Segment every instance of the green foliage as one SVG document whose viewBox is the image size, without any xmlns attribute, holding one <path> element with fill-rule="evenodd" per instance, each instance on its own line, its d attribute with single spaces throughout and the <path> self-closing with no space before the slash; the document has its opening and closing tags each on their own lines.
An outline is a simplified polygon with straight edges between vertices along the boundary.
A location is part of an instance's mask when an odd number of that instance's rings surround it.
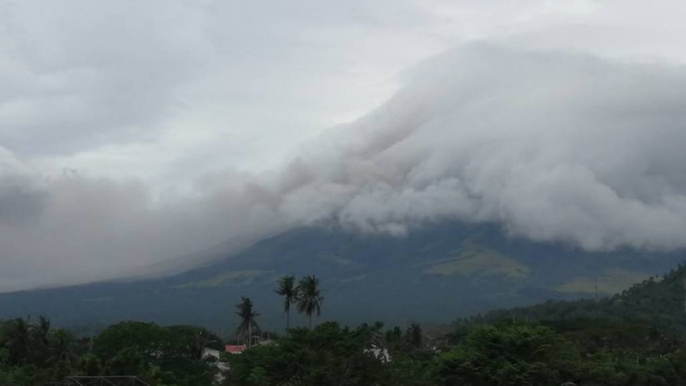
<svg viewBox="0 0 686 386">
<path fill-rule="evenodd" d="M 59 382 L 71 375 L 135 375 L 154 385 L 204 386 L 212 384 L 215 380 L 216 370 L 212 363 L 202 358 L 202 347 L 221 347 L 222 343 L 215 335 L 202 328 L 187 326 L 161 327 L 151 323 L 133 322 L 123 322 L 109 327 L 92 340 L 77 340 L 71 332 L 63 329 L 53 329 L 47 319 L 40 317 L 37 324 L 31 324 L 29 320 L 17 319 L 0 323 L 0 384 L 12 384 L 30 386 Z"/>
<path fill-rule="evenodd" d="M 556 321 L 587 319 L 648 322 L 654 326 L 686 333 L 686 314 L 684 307 L 686 296 L 684 285 L 686 278 L 686 266 L 680 266 L 660 278 L 651 277 L 618 294 L 597 300 L 585 299 L 573 301 L 550 301 L 528 307 L 522 307 L 506 310 L 496 310 L 477 317 L 471 318 L 470 321 L 480 323 L 492 323 L 503 320 Z"/>
<path fill-rule="evenodd" d="M 285 276 L 280 278 L 278 282 L 279 288 L 274 292 L 283 297 L 284 303 L 283 309 L 286 314 L 287 318 L 287 323 L 286 328 L 287 334 L 290 327 L 290 305 L 298 301 L 299 295 L 299 288 L 295 284 L 295 276 Z"/>
<path fill-rule="evenodd" d="M 371 326 L 363 325 L 355 329 L 343 328 L 333 321 L 317 326 L 314 330 L 294 329 L 289 337 L 281 340 L 275 345 L 257 347 L 247 351 L 243 354 L 230 357 L 231 374 L 228 382 L 232 385 L 247 385 L 254 386 L 266 384 L 272 385 L 291 384 L 319 386 L 336 385 L 371 385 L 380 383 L 383 376 L 383 365 L 366 350 L 372 347 L 372 342 L 380 333 L 380 325 Z"/>
<path fill-rule="evenodd" d="M 416 349 L 422 347 L 423 340 L 421 327 L 417 324 L 413 322 L 408 329 L 406 336 L 406 343 L 411 347 Z"/>
<path fill-rule="evenodd" d="M 160 327 L 153 323 L 135 322 L 121 322 L 106 329 L 95 338 L 93 350 L 99 357 L 106 358 L 111 358 L 125 350 L 147 360 L 151 360 L 168 345 L 169 334 L 167 330 Z"/>
<path fill-rule="evenodd" d="M 131 322 L 122 322 L 106 329 L 95 340 L 93 351 L 104 365 L 103 373 L 110 375 L 132 374 L 141 375 L 152 382 L 162 382 L 166 384 L 193 385 L 207 385 L 213 382 L 215 371 L 211 363 L 202 358 L 202 351 L 204 347 L 221 345 L 220 340 L 213 334 L 202 328 L 189 326 L 161 327 L 153 323 Z"/>
<path fill-rule="evenodd" d="M 463 384 L 479 386 L 484 385 L 553 385 L 569 379 L 573 375 L 574 363 L 579 360 L 580 354 L 573 345 L 550 329 L 545 327 L 524 325 L 512 325 L 508 326 L 482 326 L 474 328 L 457 348 L 438 357 L 434 372 L 437 385 Z"/>
<path fill-rule="evenodd" d="M 294 329 L 284 338 L 251 348 L 240 355 L 224 355 L 222 361 L 229 361 L 230 371 L 226 372 L 225 384 L 243 386 L 288 385 L 310 386 L 347 385 L 408 386 L 450 385 L 473 386 L 546 386 L 573 382 L 578 385 L 627 386 L 662 385 L 686 385 L 686 343 L 681 333 L 685 332 L 683 280 L 686 268 L 679 268 L 660 280 L 650 279 L 616 296 L 595 301 L 551 302 L 532 307 L 492 312 L 480 317 L 458 321 L 448 339 L 437 339 L 432 333 L 425 336 L 419 324 L 384 331 L 381 323 L 350 328 L 331 321 L 309 329 Z M 217 336 L 202 328 L 190 326 L 160 326 L 153 323 L 123 322 L 110 326 L 92 339 L 78 339 L 69 331 L 52 328 L 48 319 L 40 318 L 34 323 L 27 319 L 15 319 L 0 323 L 0 384 L 43 385 L 59 381 L 68 375 L 136 375 L 152 385 L 204 386 L 216 384 L 217 371 L 213 360 L 203 358 L 203 349 L 209 347 L 221 350 L 223 344 Z M 318 279 L 309 275 L 299 282 L 298 309 L 309 315 L 319 314 L 322 300 Z M 249 297 L 236 306 L 244 329 L 257 329 L 255 310 Z M 282 289 L 293 290 L 294 279 L 283 279 Z"/>
<path fill-rule="evenodd" d="M 312 328 L 312 317 L 315 313 L 318 317 L 321 312 L 321 306 L 324 300 L 319 287 L 319 280 L 313 275 L 308 275 L 300 280 L 298 287 L 298 310 L 300 313 L 304 313 L 309 316 L 309 327 Z"/>
<path fill-rule="evenodd" d="M 686 384 L 686 356 L 682 353 L 683 341 L 679 336 L 647 324 L 598 320 L 577 320 L 561 322 L 549 322 L 542 325 L 504 323 L 495 325 L 458 325 L 454 340 L 455 348 L 437 357 L 432 377 L 437 385 L 461 384 L 468 385 L 553 385 L 571 381 L 582 385 L 586 384 L 616 386 L 663 385 L 673 385 Z"/>
<path fill-rule="evenodd" d="M 449 346 L 438 352 L 417 344 L 422 329 L 413 325 L 404 332 L 397 327 L 382 333 L 380 323 L 372 326 L 363 325 L 355 329 L 344 328 L 335 323 L 325 323 L 312 330 L 296 329 L 289 338 L 279 340 L 276 345 L 257 347 L 229 358 L 231 369 L 226 385 L 254 386 L 261 385 L 373 385 L 423 386 L 444 385 L 486 386 L 499 385 L 521 386 L 558 385 L 571 381 L 579 385 L 628 386 L 686 384 L 686 353 L 680 337 L 644 324 L 590 320 L 581 320 L 573 322 L 537 324 L 511 323 L 473 325 L 459 324 Z M 388 348 L 392 359 L 387 363 L 372 354 L 374 348 Z"/>
<path fill-rule="evenodd" d="M 252 338 L 254 333 L 259 332 L 259 326 L 255 320 L 260 314 L 255 311 L 251 299 L 247 297 L 243 297 L 240 303 L 236 305 L 237 310 L 236 315 L 240 316 L 240 323 L 237 332 L 238 337 L 241 337 L 247 340 L 249 348 L 252 344 Z"/>
<path fill-rule="evenodd" d="M 95 376 L 99 375 L 103 373 L 103 366 L 98 356 L 91 353 L 89 353 L 80 357 L 77 362 L 75 368 L 77 374 L 88 376 Z"/>
</svg>

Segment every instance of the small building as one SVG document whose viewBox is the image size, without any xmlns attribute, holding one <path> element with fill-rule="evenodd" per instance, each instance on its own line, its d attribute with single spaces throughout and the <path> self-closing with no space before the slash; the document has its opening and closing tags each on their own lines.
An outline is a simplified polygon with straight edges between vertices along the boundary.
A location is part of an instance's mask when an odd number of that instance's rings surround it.
<svg viewBox="0 0 686 386">
<path fill-rule="evenodd" d="M 225 348 L 226 353 L 233 354 L 239 354 L 243 353 L 246 349 L 247 346 L 244 344 L 242 345 L 226 345 Z"/>
</svg>

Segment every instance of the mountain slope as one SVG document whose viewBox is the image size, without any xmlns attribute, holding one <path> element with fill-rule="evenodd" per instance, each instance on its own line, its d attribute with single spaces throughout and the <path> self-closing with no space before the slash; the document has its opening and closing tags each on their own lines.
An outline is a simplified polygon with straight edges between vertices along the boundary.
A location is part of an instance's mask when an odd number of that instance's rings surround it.
<svg viewBox="0 0 686 386">
<path fill-rule="evenodd" d="M 265 328 L 280 329 L 283 325 L 280 300 L 273 292 L 277 278 L 286 274 L 302 275 L 315 274 L 321 280 L 325 298 L 322 317 L 353 323 L 378 320 L 401 325 L 410 321 L 450 321 L 456 318 L 494 309 L 532 304 L 549 299 L 574 299 L 595 293 L 595 278 L 599 277 L 598 290 L 602 295 L 626 287 L 633 281 L 666 271 L 684 259 L 684 253 L 654 255 L 629 251 L 606 253 L 589 253 L 556 244 L 544 244 L 508 237 L 496 226 L 453 223 L 441 223 L 415 230 L 405 237 L 370 235 L 349 232 L 335 227 L 296 229 L 262 241 L 240 252 L 202 267 L 168 277 L 143 280 L 100 283 L 63 288 L 19 292 L 0 295 L 0 317 L 46 314 L 57 324 L 71 326 L 107 324 L 124 319 L 153 320 L 162 323 L 190 323 L 203 325 L 228 334 L 235 326 L 234 306 L 242 296 L 251 296 L 261 314 L 261 323 Z M 295 324 L 305 321 L 295 316 Z"/>
<path fill-rule="evenodd" d="M 651 277 L 633 285 L 629 288 L 611 296 L 598 299 L 585 299 L 573 301 L 551 301 L 531 306 L 492 311 L 473 319 L 476 321 L 487 322 L 513 318 L 522 320 L 557 321 L 567 321 L 579 319 L 603 319 L 619 321 L 635 321 L 646 322 L 652 325 L 670 329 L 686 333 L 686 266 L 680 264 L 678 267 L 661 276 Z"/>
</svg>

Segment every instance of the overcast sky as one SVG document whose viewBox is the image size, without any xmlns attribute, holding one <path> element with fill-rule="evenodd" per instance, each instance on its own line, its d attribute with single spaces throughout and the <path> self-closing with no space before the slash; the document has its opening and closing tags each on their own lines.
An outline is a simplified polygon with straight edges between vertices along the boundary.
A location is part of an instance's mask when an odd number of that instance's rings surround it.
<svg viewBox="0 0 686 386">
<path fill-rule="evenodd" d="M 83 282 L 144 272 L 148 266 L 224 243 L 229 250 L 292 227 L 335 218 L 351 229 L 362 232 L 386 232 L 401 236 L 424 223 L 449 219 L 500 223 L 508 233 L 536 240 L 562 242 L 587 250 L 606 250 L 621 246 L 662 251 L 686 247 L 686 92 L 685 3 L 681 1 L 485 1 L 393 0 L 329 2 L 315 1 L 248 1 L 172 0 L 60 1 L 6 0 L 0 2 L 0 291 Z"/>
</svg>

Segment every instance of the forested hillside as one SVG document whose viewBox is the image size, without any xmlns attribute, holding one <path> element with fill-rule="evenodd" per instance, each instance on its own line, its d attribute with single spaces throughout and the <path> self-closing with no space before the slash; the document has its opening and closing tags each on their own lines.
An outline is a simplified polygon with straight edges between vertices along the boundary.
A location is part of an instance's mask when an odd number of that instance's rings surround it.
<svg viewBox="0 0 686 386">
<path fill-rule="evenodd" d="M 598 299 L 584 299 L 573 301 L 550 301 L 532 306 L 493 311 L 471 319 L 476 322 L 492 322 L 504 320 L 535 321 L 567 321 L 581 318 L 590 319 L 602 319 L 614 321 L 624 321 L 629 320 L 649 323 L 653 325 L 686 333 L 686 266 L 680 265 L 660 277 L 653 276 L 615 295 Z"/>
<path fill-rule="evenodd" d="M 109 327 L 96 336 L 78 337 L 69 330 L 52 328 L 49 319 L 41 317 L 36 321 L 20 318 L 3 322 L 0 326 L 0 385 L 37 386 L 62 382 L 68 376 L 114 376 L 129 375 L 136 376 L 154 385 L 204 386 L 211 385 L 218 371 L 211 360 L 202 358 L 204 347 L 221 349 L 222 343 L 220 338 L 203 328 L 190 326 L 176 326 L 162 327 L 153 323 L 133 322 L 123 322 Z"/>
</svg>

